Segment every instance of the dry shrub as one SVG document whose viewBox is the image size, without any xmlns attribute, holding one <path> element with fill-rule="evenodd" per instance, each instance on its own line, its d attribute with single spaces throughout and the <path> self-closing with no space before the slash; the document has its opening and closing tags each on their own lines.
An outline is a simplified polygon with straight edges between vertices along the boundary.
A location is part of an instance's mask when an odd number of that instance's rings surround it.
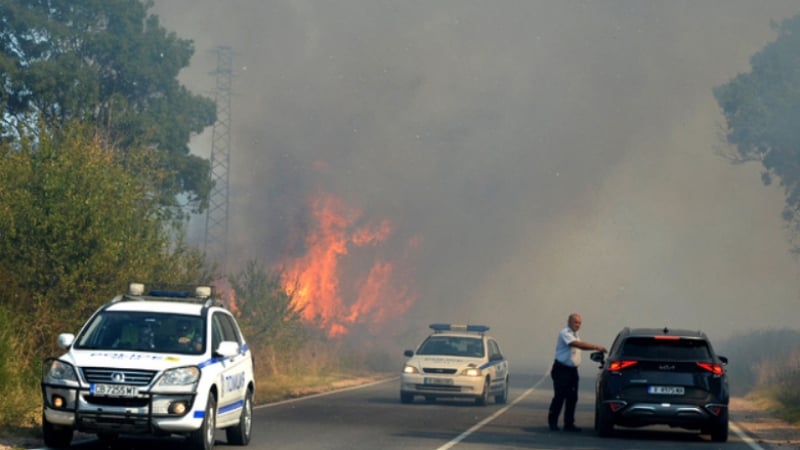
<svg viewBox="0 0 800 450">
<path fill-rule="evenodd" d="M 781 417 L 791 423 L 796 423 L 800 422 L 800 383 L 797 382 L 800 380 L 800 350 L 795 350 L 775 371 L 774 379 L 772 382 L 776 389 L 772 390 L 774 396 L 774 400 L 784 406 L 780 412 Z"/>
<path fill-rule="evenodd" d="M 31 353 L 14 328 L 14 321 L 8 320 L 9 316 L 6 310 L 0 308 L 0 392 L 4 393 L 0 397 L 0 429 L 38 427 L 40 419 L 41 409 L 39 378 L 38 373 L 33 373 L 31 357 L 25 356 Z"/>
<path fill-rule="evenodd" d="M 759 330 L 737 335 L 719 342 L 715 347 L 718 353 L 727 356 L 729 360 L 727 367 L 728 375 L 732 395 L 745 395 L 755 389 L 761 389 L 786 376 L 786 372 L 792 372 L 792 364 L 797 368 L 797 353 L 800 349 L 800 332 L 786 329 L 780 330 Z"/>
</svg>

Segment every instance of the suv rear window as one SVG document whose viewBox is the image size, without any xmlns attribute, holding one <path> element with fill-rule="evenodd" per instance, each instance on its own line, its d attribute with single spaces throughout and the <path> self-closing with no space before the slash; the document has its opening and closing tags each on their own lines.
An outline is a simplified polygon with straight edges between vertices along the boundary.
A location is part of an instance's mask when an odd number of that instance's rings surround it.
<svg viewBox="0 0 800 450">
<path fill-rule="evenodd" d="M 650 358 L 662 360 L 671 360 L 680 361 L 685 360 L 690 361 L 711 359 L 710 351 L 706 342 L 702 340 L 692 339 L 666 340 L 661 340 L 650 337 L 631 337 L 624 342 L 622 350 L 622 356 L 626 358 L 640 359 L 645 358 Z"/>
</svg>

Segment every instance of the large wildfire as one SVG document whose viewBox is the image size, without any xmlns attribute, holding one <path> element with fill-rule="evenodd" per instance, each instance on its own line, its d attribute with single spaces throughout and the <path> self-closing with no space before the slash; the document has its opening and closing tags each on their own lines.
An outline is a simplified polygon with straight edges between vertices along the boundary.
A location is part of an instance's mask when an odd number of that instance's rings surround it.
<svg viewBox="0 0 800 450">
<path fill-rule="evenodd" d="M 321 194 L 310 202 L 311 222 L 301 238 L 303 251 L 283 263 L 282 285 L 296 307 L 302 308 L 302 315 L 306 320 L 316 323 L 332 337 L 347 335 L 354 326 L 366 326 L 373 332 L 390 320 L 398 318 L 416 301 L 416 295 L 411 288 L 411 273 L 405 261 L 405 253 L 389 254 L 388 245 L 393 233 L 392 224 L 385 219 L 374 222 L 364 221 L 362 211 L 346 207 L 340 199 L 330 194 Z M 414 240 L 402 247 L 406 249 L 415 245 Z"/>
</svg>

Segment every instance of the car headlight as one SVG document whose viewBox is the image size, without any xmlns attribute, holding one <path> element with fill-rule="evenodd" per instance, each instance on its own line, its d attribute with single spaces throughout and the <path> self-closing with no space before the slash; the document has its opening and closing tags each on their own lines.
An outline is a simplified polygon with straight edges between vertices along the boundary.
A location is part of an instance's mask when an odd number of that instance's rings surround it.
<svg viewBox="0 0 800 450">
<path fill-rule="evenodd" d="M 152 390 L 176 392 L 185 392 L 194 389 L 200 378 L 201 373 L 199 368 L 195 366 L 187 366 L 168 370 L 163 373 Z"/>
<path fill-rule="evenodd" d="M 462 375 L 469 376 L 477 377 L 482 375 L 482 372 L 480 368 L 474 367 L 468 367 L 462 371 Z"/>
<path fill-rule="evenodd" d="M 405 365 L 403 369 L 403 373 L 406 374 L 412 374 L 419 373 L 418 369 L 414 366 L 410 365 Z"/>
<path fill-rule="evenodd" d="M 74 367 L 69 363 L 56 359 L 52 359 L 45 362 L 43 366 L 43 381 L 48 384 L 69 385 L 77 385 L 78 381 Z"/>
</svg>

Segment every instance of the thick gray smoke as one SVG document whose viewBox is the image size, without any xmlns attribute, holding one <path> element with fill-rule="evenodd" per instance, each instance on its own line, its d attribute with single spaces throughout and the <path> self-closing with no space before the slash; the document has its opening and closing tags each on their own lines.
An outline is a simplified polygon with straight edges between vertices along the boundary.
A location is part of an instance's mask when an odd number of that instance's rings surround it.
<svg viewBox="0 0 800 450">
<path fill-rule="evenodd" d="M 401 346 L 411 347 L 433 321 L 487 323 L 518 365 L 540 364 L 551 358 L 556 335 L 572 311 L 584 315 L 583 339 L 608 346 L 622 325 L 667 326 L 702 329 L 718 340 L 743 330 L 796 326 L 795 310 L 798 300 L 798 264 L 789 254 L 780 214 L 784 198 L 778 188 L 761 185 L 758 165 L 732 165 L 720 156 L 722 120 L 711 89 L 749 68 L 748 58 L 776 37 L 769 23 L 800 13 L 796 0 L 624 1 L 317 0 L 270 2 L 259 0 L 157 0 L 155 10 L 165 27 L 195 42 L 196 54 L 183 80 L 192 91 L 213 96 L 216 47 L 226 44 L 235 50 L 232 119 L 231 253 L 241 262 L 254 257 L 269 263 L 280 259 L 291 236 L 305 222 L 304 203 L 315 191 L 330 193 L 363 212 L 363 221 L 389 220 L 396 243 L 383 256 L 402 255 L 414 269 L 415 305 L 399 319 L 409 332 Z M 196 154 L 209 155 L 210 137 L 199 136 L 192 145 Z M 417 238 L 420 245 L 410 252 L 405 243 Z"/>
</svg>

